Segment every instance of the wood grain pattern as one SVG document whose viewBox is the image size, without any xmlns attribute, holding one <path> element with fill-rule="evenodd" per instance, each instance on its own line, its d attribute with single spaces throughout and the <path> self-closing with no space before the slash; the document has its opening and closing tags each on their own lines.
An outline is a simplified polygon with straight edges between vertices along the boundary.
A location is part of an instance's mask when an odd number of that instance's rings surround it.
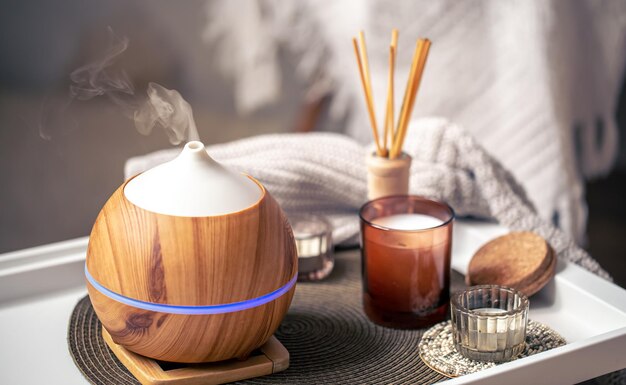
<svg viewBox="0 0 626 385">
<path fill-rule="evenodd" d="M 236 357 L 242 359 L 247 358 L 252 351 L 263 345 L 279 326 L 290 304 L 294 290 L 267 304 L 242 311 L 211 315 L 189 315 L 167 314 L 138 309 L 118 302 L 102 294 L 88 284 L 88 291 L 96 314 L 115 342 L 136 353 L 163 361 L 192 363 L 222 361 Z"/>
<path fill-rule="evenodd" d="M 166 371 L 154 360 L 134 353 L 115 343 L 104 327 L 102 330 L 103 338 L 116 356 L 142 384 L 160 385 L 205 385 L 220 384 L 262 376 L 278 372 L 287 369 L 289 365 L 289 353 L 279 341 L 273 336 L 260 348 L 260 352 L 244 361 L 230 360 L 225 362 L 193 365 Z"/>
<path fill-rule="evenodd" d="M 142 301 L 174 305 L 206 306 L 249 300 L 269 293 L 285 285 L 297 272 L 297 254 L 291 228 L 276 201 L 255 181 L 262 190 L 262 197 L 256 204 L 244 210 L 226 215 L 210 217 L 180 217 L 153 213 L 135 206 L 126 199 L 123 192 L 126 182 L 113 195 L 105 205 L 97 219 L 92 231 L 87 253 L 87 268 L 94 279 L 107 288 L 122 295 Z M 245 357 L 267 340 L 279 325 L 289 306 L 295 287 L 275 301 L 244 311 L 213 315 L 176 315 L 146 311 L 122 304 L 102 294 L 88 284 L 88 291 L 96 313 L 115 342 L 139 354 L 162 360 L 178 362 L 211 362 L 237 357 Z"/>
<path fill-rule="evenodd" d="M 93 277 L 102 285 L 113 291 L 138 300 L 168 304 L 202 306 L 242 301 L 269 293 L 281 287 L 291 279 L 297 270 L 297 256 L 290 229 L 282 212 L 275 200 L 259 185 L 263 192 L 261 199 L 254 205 L 237 213 L 210 217 L 182 217 L 156 214 L 135 206 L 124 197 L 123 190 L 126 182 L 113 195 L 105 205 L 96 221 L 91 234 L 87 255 L 87 267 Z"/>
</svg>

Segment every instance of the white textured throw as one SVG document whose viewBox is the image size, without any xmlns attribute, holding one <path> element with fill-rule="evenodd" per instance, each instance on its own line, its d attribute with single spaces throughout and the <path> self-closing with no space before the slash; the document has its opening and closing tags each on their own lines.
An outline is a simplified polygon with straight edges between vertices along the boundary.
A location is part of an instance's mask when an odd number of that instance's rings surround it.
<svg viewBox="0 0 626 385">
<path fill-rule="evenodd" d="M 350 38 L 363 29 L 366 34 L 374 99 L 379 122 L 385 109 L 390 33 L 394 27 L 400 30 L 396 76 L 396 101 L 401 101 L 417 36 L 429 37 L 433 41 L 413 116 L 445 116 L 464 127 L 521 182 L 541 217 L 554 221 L 580 243 L 584 240 L 586 217 L 583 178 L 606 173 L 619 151 L 615 114 L 626 58 L 626 0 L 587 0 L 575 1 L 541 0 L 506 1 L 404 0 L 391 2 L 384 0 L 305 0 L 293 1 L 267 0 L 222 0 L 210 2 L 205 39 L 216 44 L 207 51 L 219 60 L 224 73 L 233 79 L 236 104 L 243 113 L 273 102 L 281 102 L 280 93 L 294 77 L 309 89 L 308 96 L 327 92 L 332 94 L 329 115 L 320 125 L 325 131 L 338 130 L 364 143 L 372 137 Z"/>
<path fill-rule="evenodd" d="M 370 149 L 343 135 L 327 133 L 265 135 L 209 147 L 208 151 L 213 158 L 235 169 L 248 173 L 262 182 L 287 213 L 310 212 L 326 215 L 334 225 L 333 237 L 336 244 L 357 244 L 359 231 L 358 210 L 367 201 L 365 155 Z M 559 257 L 573 262 L 609 280 L 609 275 L 564 232 L 541 218 L 527 198 L 523 189 L 508 172 L 469 135 L 458 127 L 442 119 L 432 118 L 412 121 L 404 150 L 413 157 L 410 180 L 410 193 L 445 201 L 453 207 L 457 215 L 490 218 L 513 230 L 527 230 L 534 231 L 548 240 Z M 180 149 L 168 149 L 128 160 L 124 174 L 129 177 L 175 157 Z"/>
</svg>

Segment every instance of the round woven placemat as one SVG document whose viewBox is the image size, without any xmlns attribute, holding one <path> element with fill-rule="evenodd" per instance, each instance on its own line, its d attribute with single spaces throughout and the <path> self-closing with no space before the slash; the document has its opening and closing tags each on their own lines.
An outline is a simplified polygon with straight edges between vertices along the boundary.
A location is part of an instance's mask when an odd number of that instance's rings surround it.
<svg viewBox="0 0 626 385">
<path fill-rule="evenodd" d="M 333 384 L 346 383 L 374 384 L 387 383 L 408 383 L 413 384 L 438 382 L 448 378 L 425 365 L 419 357 L 418 344 L 424 330 L 395 330 L 377 326 L 368 320 L 362 309 L 359 252 L 355 251 L 340 253 L 334 272 L 326 280 L 316 283 L 299 283 L 291 306 L 287 315 L 275 335 L 290 352 L 290 366 L 286 371 L 241 382 L 246 384 L 280 383 L 316 384 L 323 383 Z M 136 380 L 117 359 L 102 339 L 101 326 L 87 297 L 78 303 L 71 317 L 68 332 L 68 341 L 70 352 L 77 366 L 88 380 L 94 384 L 139 384 Z M 452 290 L 457 290 L 464 287 L 462 275 L 453 274 Z"/>
<path fill-rule="evenodd" d="M 419 344 L 420 357 L 430 368 L 450 377 L 455 377 L 473 373 L 496 366 L 496 363 L 475 361 L 464 357 L 455 349 L 452 332 L 452 326 L 450 321 L 446 321 L 432 327 L 425 332 Z M 566 343 L 565 339 L 549 327 L 533 320 L 529 320 L 526 335 L 526 346 L 524 350 L 516 359 L 529 356 L 561 346 Z"/>
</svg>

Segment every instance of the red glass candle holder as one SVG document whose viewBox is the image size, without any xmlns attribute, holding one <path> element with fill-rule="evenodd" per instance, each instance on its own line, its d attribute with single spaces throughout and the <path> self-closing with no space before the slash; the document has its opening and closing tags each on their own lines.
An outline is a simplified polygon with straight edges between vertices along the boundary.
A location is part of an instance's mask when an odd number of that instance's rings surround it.
<svg viewBox="0 0 626 385">
<path fill-rule="evenodd" d="M 360 210 L 363 287 L 363 302 L 365 311 L 370 320 L 383 326 L 397 328 L 425 328 L 445 319 L 449 312 L 450 264 L 454 212 L 447 204 L 415 196 L 386 196 L 366 203 Z"/>
</svg>

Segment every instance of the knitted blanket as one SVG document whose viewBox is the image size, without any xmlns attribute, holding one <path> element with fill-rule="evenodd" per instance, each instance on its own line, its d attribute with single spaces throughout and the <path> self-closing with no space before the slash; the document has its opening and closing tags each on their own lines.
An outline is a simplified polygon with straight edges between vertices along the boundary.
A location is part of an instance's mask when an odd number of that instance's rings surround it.
<svg viewBox="0 0 626 385">
<path fill-rule="evenodd" d="M 249 174 L 258 179 L 277 200 L 287 213 L 310 212 L 326 215 L 333 225 L 333 237 L 335 244 L 357 244 L 359 231 L 358 209 L 367 201 L 366 171 L 365 158 L 371 147 L 365 147 L 347 136 L 329 133 L 264 135 L 208 147 L 208 151 L 213 158 L 232 168 Z M 442 119 L 431 118 L 412 121 L 403 149 L 413 158 L 410 174 L 410 193 L 444 201 L 453 207 L 458 216 L 471 216 L 494 220 L 512 230 L 532 230 L 549 241 L 558 257 L 573 262 L 606 279 L 611 278 L 589 254 L 577 246 L 567 234 L 541 218 L 514 177 L 491 156 L 469 135 L 457 126 Z M 127 161 L 125 172 L 126 178 L 174 158 L 180 149 L 167 149 L 143 156 L 132 158 Z"/>
<path fill-rule="evenodd" d="M 618 132 L 615 116 L 626 60 L 626 2 L 622 0 L 585 0 L 570 2 L 555 0 L 501 1 L 409 0 L 398 1 L 374 0 L 347 1 L 325 0 L 278 1 L 274 0 L 215 0 L 207 3 L 207 22 L 204 37 L 211 45 L 208 52 L 232 81 L 236 107 L 241 112 L 249 112 L 271 103 L 281 106 L 289 105 L 294 94 L 300 93 L 313 100 L 325 93 L 331 94 L 327 114 L 323 114 L 319 124 L 324 130 L 344 133 L 364 143 L 372 139 L 353 50 L 350 40 L 360 29 L 366 32 L 375 109 L 379 116 L 385 109 L 388 73 L 388 51 L 391 28 L 398 28 L 400 32 L 396 73 L 396 101 L 402 98 L 416 39 L 421 35 L 433 41 L 413 117 L 439 115 L 460 123 L 519 180 L 542 218 L 554 220 L 580 244 L 584 242 L 586 218 L 583 178 L 608 173 L 618 152 Z"/>
</svg>

